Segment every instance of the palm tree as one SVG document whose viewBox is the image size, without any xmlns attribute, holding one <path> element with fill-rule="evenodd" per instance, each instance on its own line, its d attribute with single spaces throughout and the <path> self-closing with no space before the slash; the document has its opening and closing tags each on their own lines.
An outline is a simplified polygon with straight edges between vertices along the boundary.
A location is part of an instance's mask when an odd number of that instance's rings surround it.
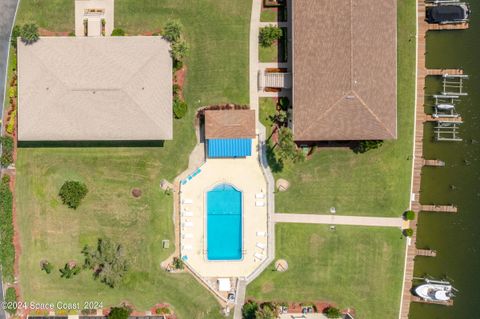
<svg viewBox="0 0 480 319">
<path fill-rule="evenodd" d="M 38 28 L 36 24 L 32 23 L 28 23 L 30 24 L 24 24 L 22 28 L 20 34 L 22 41 L 26 44 L 31 44 L 37 41 L 39 38 Z"/>
</svg>

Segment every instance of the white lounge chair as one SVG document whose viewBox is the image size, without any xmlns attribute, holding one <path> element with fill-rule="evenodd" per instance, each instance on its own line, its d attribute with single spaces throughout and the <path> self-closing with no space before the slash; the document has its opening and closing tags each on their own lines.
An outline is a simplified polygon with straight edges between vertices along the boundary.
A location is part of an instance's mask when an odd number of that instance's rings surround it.
<svg viewBox="0 0 480 319">
<path fill-rule="evenodd" d="M 256 234 L 256 236 L 261 237 L 266 237 L 267 235 L 267 233 L 263 231 L 257 231 Z"/>
<path fill-rule="evenodd" d="M 189 233 L 184 233 L 182 236 L 183 239 L 189 239 L 193 238 L 193 234 Z"/>
<path fill-rule="evenodd" d="M 189 221 L 185 221 L 183 224 L 184 227 L 193 227 L 193 222 Z"/>
<path fill-rule="evenodd" d="M 263 254 L 259 253 L 255 253 L 254 256 L 256 258 L 262 261 L 265 257 Z"/>
<path fill-rule="evenodd" d="M 182 199 L 182 204 L 192 204 L 193 202 L 193 200 L 189 199 L 185 198 L 187 199 Z"/>
<path fill-rule="evenodd" d="M 265 202 L 263 201 L 256 201 L 255 204 L 256 207 L 263 207 L 265 206 Z"/>
<path fill-rule="evenodd" d="M 264 199 L 265 198 L 265 194 L 263 193 L 257 193 L 255 196 L 256 199 Z"/>
<path fill-rule="evenodd" d="M 192 245 L 182 245 L 182 251 L 188 251 L 192 250 L 193 246 L 192 248 Z"/>
<path fill-rule="evenodd" d="M 193 212 L 189 211 L 184 211 L 186 210 L 182 211 L 181 215 L 184 217 L 193 217 Z"/>
<path fill-rule="evenodd" d="M 261 243 L 257 242 L 256 244 L 256 248 L 257 247 L 261 249 L 265 249 L 266 248 L 266 244 Z"/>
</svg>

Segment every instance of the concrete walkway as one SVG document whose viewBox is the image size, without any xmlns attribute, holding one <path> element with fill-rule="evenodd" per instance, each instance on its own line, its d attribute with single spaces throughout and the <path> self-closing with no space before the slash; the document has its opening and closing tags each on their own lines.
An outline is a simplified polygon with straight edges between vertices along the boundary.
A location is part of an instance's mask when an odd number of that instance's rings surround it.
<svg viewBox="0 0 480 319">
<path fill-rule="evenodd" d="M 259 63 L 258 59 L 259 51 L 259 32 L 260 24 L 261 4 L 261 0 L 252 0 L 252 6 L 250 27 L 249 50 L 249 88 L 250 108 L 257 110 L 257 117 L 258 115 L 258 77 Z"/>
<path fill-rule="evenodd" d="M 245 280 L 240 279 L 237 283 L 236 292 L 235 304 L 234 315 L 234 319 L 241 319 L 242 317 L 242 309 L 243 305 L 245 302 L 246 286 L 247 284 Z"/>
<path fill-rule="evenodd" d="M 369 226 L 402 228 L 403 222 L 402 218 L 376 217 L 350 216 L 333 215 L 307 214 L 287 214 L 275 213 L 273 218 L 276 223 L 302 223 L 317 224 L 340 225 Z"/>
</svg>

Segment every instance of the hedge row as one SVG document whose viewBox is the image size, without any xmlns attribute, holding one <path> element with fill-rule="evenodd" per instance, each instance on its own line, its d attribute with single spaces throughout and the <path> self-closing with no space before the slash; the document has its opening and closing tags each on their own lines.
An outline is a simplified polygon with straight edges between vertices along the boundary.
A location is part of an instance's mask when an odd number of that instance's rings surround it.
<svg viewBox="0 0 480 319">
<path fill-rule="evenodd" d="M 0 137 L 0 141 L 2 145 L 2 155 L 0 159 L 0 164 L 5 167 L 9 166 L 13 161 L 14 143 L 13 138 L 10 136 L 2 136 L 4 137 Z"/>
<path fill-rule="evenodd" d="M 14 271 L 15 249 L 13 243 L 13 236 L 14 232 L 13 227 L 12 209 L 13 209 L 12 203 L 13 197 L 9 185 L 10 178 L 6 174 L 2 179 L 0 186 L 0 259 L 4 279 L 8 282 L 12 282 L 14 278 Z"/>
</svg>

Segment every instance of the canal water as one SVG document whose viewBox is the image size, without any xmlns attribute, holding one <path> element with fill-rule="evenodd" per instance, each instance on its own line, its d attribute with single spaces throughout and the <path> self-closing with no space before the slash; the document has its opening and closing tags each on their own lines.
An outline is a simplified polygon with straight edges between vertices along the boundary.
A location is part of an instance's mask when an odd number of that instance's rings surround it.
<svg viewBox="0 0 480 319">
<path fill-rule="evenodd" d="M 473 13 L 470 29 L 463 31 L 443 31 L 427 32 L 427 68 L 462 68 L 470 77 L 465 83 L 465 90 L 469 95 L 460 99 L 457 109 L 464 121 L 460 130 L 461 142 L 435 142 L 433 138 L 433 125 L 427 124 L 424 139 L 424 157 L 428 159 L 439 159 L 446 162 L 446 168 L 424 168 L 421 189 L 421 204 L 456 204 L 459 209 L 458 214 L 440 213 L 421 213 L 419 220 L 417 247 L 422 248 L 426 247 L 437 250 L 437 257 L 418 257 L 415 266 L 415 276 L 429 275 L 438 278 L 446 276 L 451 279 L 459 291 L 452 307 L 411 303 L 410 319 L 449 319 L 480 318 L 480 0 L 470 1 Z M 430 77 L 427 81 L 427 96 L 441 91 L 441 80 Z M 431 113 L 432 101 L 427 97 L 425 110 Z"/>
</svg>

